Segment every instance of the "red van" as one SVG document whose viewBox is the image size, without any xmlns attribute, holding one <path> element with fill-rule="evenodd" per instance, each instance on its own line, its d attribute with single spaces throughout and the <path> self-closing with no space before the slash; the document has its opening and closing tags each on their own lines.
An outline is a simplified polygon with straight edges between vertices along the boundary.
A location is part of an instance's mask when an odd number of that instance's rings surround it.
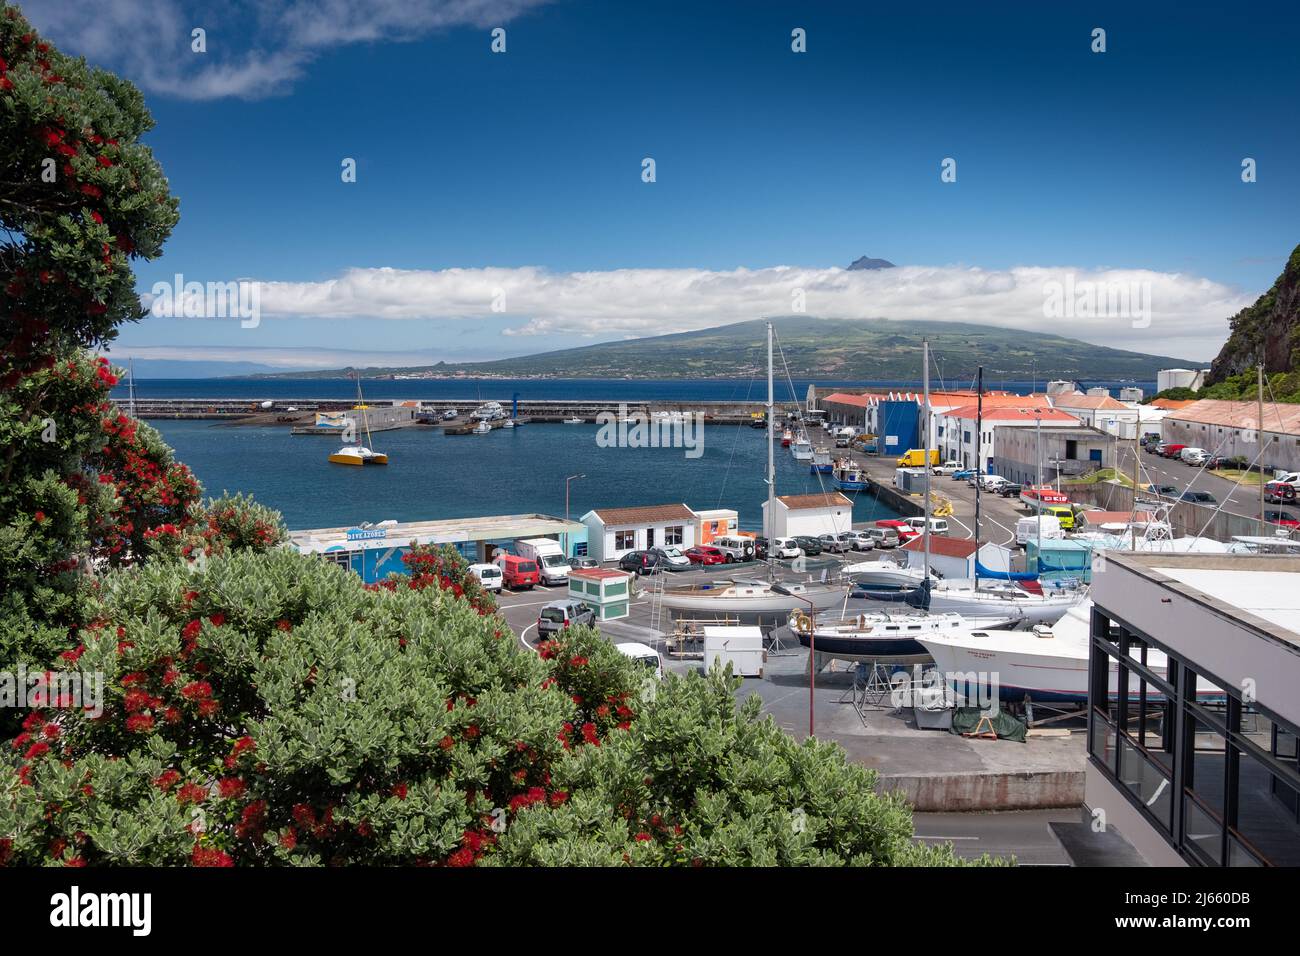
<svg viewBox="0 0 1300 956">
<path fill-rule="evenodd" d="M 525 588 L 531 589 L 540 582 L 540 574 L 536 561 L 531 558 L 527 558 L 514 554 L 502 553 L 497 555 L 494 562 L 502 571 L 503 582 L 505 586 L 512 589 Z"/>
</svg>

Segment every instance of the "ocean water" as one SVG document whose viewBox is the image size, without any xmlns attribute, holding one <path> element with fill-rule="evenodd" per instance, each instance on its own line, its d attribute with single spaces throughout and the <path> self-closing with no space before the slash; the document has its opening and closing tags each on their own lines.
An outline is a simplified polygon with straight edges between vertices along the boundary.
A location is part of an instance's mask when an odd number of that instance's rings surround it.
<svg viewBox="0 0 1300 956">
<path fill-rule="evenodd" d="M 565 476 L 582 473 L 586 478 L 571 482 L 570 515 L 575 518 L 594 508 L 683 502 L 695 509 L 732 508 L 739 512 L 742 530 L 759 530 L 766 496 L 766 431 L 735 425 L 704 425 L 702 457 L 688 459 L 681 448 L 603 448 L 596 445 L 597 425 L 531 424 L 486 435 L 447 436 L 437 427 L 416 427 L 374 434 L 373 447 L 390 455 L 390 465 L 359 468 L 328 463 L 339 442 L 326 436 L 291 436 L 287 427 L 248 427 L 200 421 L 152 420 L 152 424 L 203 483 L 207 496 L 244 491 L 282 514 L 293 530 L 354 525 L 362 521 L 425 520 L 538 512 L 561 516 L 565 514 Z M 776 449 L 777 493 L 797 494 L 833 491 L 828 476 L 813 475 L 778 444 Z M 856 522 L 899 516 L 869 493 L 858 493 L 853 509 Z"/>
<path fill-rule="evenodd" d="M 369 380 L 362 382 L 366 397 L 374 400 L 411 399 L 443 399 L 469 402 L 493 400 L 508 402 L 516 393 L 522 399 L 542 400 L 677 401 L 766 401 L 766 379 L 760 377 L 736 380 L 514 379 Z M 242 398 L 250 400 L 287 399 L 350 399 L 356 395 L 356 383 L 349 379 L 265 379 L 233 378 L 191 379 L 135 379 L 138 398 Z M 848 388 L 892 388 L 921 390 L 921 381 L 882 380 L 838 381 L 795 379 L 793 383 L 779 379 L 774 386 L 776 401 L 803 400 L 810 384 Z M 986 387 L 1026 393 L 1043 387 L 1045 382 L 987 380 Z M 1110 388 L 1113 395 L 1123 383 L 1099 381 L 1080 384 Z M 931 387 L 972 387 L 973 382 L 934 382 Z M 124 401 L 128 395 L 125 381 L 112 392 L 115 398 Z M 1154 395 L 1155 383 L 1135 383 Z"/>
</svg>

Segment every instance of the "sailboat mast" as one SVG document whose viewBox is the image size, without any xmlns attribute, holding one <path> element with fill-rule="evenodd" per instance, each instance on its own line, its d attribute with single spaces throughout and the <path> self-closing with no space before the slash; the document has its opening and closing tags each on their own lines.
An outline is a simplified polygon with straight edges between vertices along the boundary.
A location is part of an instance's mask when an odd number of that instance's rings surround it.
<svg viewBox="0 0 1300 956">
<path fill-rule="evenodd" d="M 924 506 L 924 525 L 923 534 L 924 556 L 923 570 L 924 578 L 928 582 L 930 563 L 931 507 L 931 448 L 928 339 L 923 339 L 923 386 L 924 400 L 922 408 L 921 422 L 924 433 L 924 477 L 923 484 Z"/>
<path fill-rule="evenodd" d="M 773 327 L 770 320 L 767 324 L 767 393 L 768 469 L 767 473 L 768 495 L 767 517 L 765 535 L 768 539 L 768 564 L 770 577 L 773 569 L 773 550 L 772 543 L 775 537 L 775 469 L 774 446 L 774 391 L 773 368 Z"/>
<path fill-rule="evenodd" d="M 365 426 L 367 441 L 367 446 L 373 448 L 373 440 L 369 426 L 368 415 L 368 410 L 364 403 L 362 395 L 359 372 L 356 377 L 358 395 L 357 400 L 358 407 L 361 412 Z"/>
<path fill-rule="evenodd" d="M 982 478 L 982 403 L 983 381 L 983 366 L 977 368 L 977 401 L 975 470 L 976 474 L 976 486 L 974 524 L 974 535 L 976 546 L 975 581 L 978 586 L 978 573 L 979 563 L 978 558 L 980 535 L 980 509 Z"/>
<path fill-rule="evenodd" d="M 137 417 L 134 382 L 133 371 L 133 358 L 128 359 L 128 415 L 133 419 Z"/>
</svg>

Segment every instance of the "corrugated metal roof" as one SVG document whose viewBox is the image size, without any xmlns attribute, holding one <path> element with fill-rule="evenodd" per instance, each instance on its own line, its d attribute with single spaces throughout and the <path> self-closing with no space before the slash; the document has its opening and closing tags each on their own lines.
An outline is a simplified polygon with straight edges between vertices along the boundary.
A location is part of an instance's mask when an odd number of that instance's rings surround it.
<svg viewBox="0 0 1300 956">
<path fill-rule="evenodd" d="M 1236 428 L 1259 429 L 1257 402 L 1251 401 L 1231 401 L 1211 399 L 1200 399 L 1183 408 L 1174 410 L 1165 417 L 1165 421 L 1179 421 Z M 1263 428 L 1264 432 L 1300 436 L 1300 405 L 1280 403 L 1265 403 Z"/>
</svg>

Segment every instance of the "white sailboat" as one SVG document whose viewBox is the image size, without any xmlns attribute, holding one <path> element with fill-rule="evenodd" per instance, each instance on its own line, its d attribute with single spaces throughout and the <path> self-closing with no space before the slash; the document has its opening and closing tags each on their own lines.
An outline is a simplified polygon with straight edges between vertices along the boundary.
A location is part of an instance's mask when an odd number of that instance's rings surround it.
<svg viewBox="0 0 1300 956">
<path fill-rule="evenodd" d="M 955 613 L 935 614 L 872 612 L 860 613 L 834 621 L 813 623 L 811 617 L 796 611 L 789 624 L 803 646 L 815 646 L 817 655 L 841 660 L 904 664 L 929 662 L 932 656 L 921 639 L 937 635 L 949 635 L 960 639 L 975 630 L 1010 627 L 1019 623 L 1019 617 L 974 619 Z"/>
<path fill-rule="evenodd" d="M 842 585 L 725 580 L 693 586 L 665 588 L 660 599 L 664 607 L 681 612 L 702 612 L 722 616 L 730 614 L 770 614 L 810 608 L 816 612 L 843 604 L 847 596 L 847 588 Z M 767 322 L 768 378 L 767 422 L 768 426 L 768 522 L 775 519 L 774 395 L 773 376 L 773 324 Z"/>
</svg>

